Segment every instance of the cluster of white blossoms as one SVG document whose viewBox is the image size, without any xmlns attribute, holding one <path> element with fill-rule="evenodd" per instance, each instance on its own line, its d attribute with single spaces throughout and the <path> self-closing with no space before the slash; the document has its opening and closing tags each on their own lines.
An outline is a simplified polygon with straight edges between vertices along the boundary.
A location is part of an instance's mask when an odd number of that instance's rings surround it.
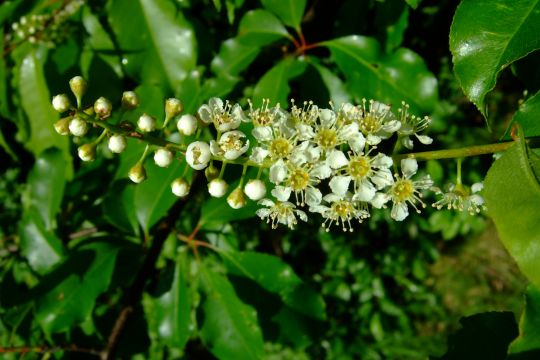
<svg viewBox="0 0 540 360">
<path fill-rule="evenodd" d="M 53 97 L 53 107 L 60 112 L 71 111 L 69 116 L 57 122 L 54 126 L 59 133 L 84 136 L 91 125 L 105 128 L 97 140 L 79 147 L 79 156 L 84 162 L 95 159 L 97 144 L 105 138 L 112 153 L 120 153 L 127 147 L 126 137 L 133 137 L 148 143 L 141 157 L 128 174 L 132 181 L 139 183 L 146 179 L 144 162 L 150 150 L 154 150 L 154 164 L 165 168 L 176 160 L 185 161 L 184 174 L 172 181 L 171 190 L 176 196 L 183 197 L 190 193 L 192 179 L 186 178 L 188 166 L 197 171 L 204 170 L 208 183 L 208 193 L 214 197 L 226 197 L 228 203 L 234 210 L 245 206 L 249 200 L 257 202 L 261 207 L 255 213 L 274 228 L 280 224 L 293 228 L 299 221 L 307 221 L 309 213 L 322 217 L 322 225 L 326 230 L 335 225 L 346 231 L 353 231 L 354 222 L 362 223 L 374 209 L 390 208 L 390 217 L 397 221 L 405 220 L 410 211 L 419 212 L 426 207 L 423 197 L 425 191 L 430 190 L 441 197 L 432 205 L 438 209 L 447 208 L 477 213 L 484 208 L 480 184 L 473 184 L 471 192 L 460 183 L 443 192 L 434 186 L 429 175 L 417 176 L 418 164 L 414 157 L 396 156 L 395 151 L 401 146 L 411 150 L 416 141 L 426 145 L 432 143 L 432 138 L 422 133 L 431 123 L 430 118 L 411 115 L 405 102 L 395 113 L 388 105 L 372 100 L 364 100 L 358 105 L 346 103 L 336 108 L 331 102 L 328 108 L 321 108 L 308 101 L 299 106 L 293 102 L 289 112 L 265 99 L 258 108 L 250 101 L 248 108 L 216 98 L 201 106 L 195 115 L 182 114 L 183 106 L 180 100 L 172 98 L 165 101 L 165 121 L 159 126 L 156 119 L 147 114 L 140 115 L 134 125 L 107 125 L 107 120 L 111 115 L 112 103 L 104 98 L 99 98 L 90 109 L 81 110 L 81 98 L 86 89 L 86 82 L 78 76 L 69 82 L 73 92 L 77 99 L 77 108 L 73 107 L 65 94 Z M 243 165 L 243 172 L 238 186 L 232 190 L 224 177 L 227 164 Z M 159 140 L 173 118 L 182 140 L 180 144 Z M 122 103 L 123 110 L 131 110 L 139 105 L 137 94 L 128 91 L 123 94 Z M 258 170 L 256 178 L 245 179 L 249 166 Z"/>
</svg>

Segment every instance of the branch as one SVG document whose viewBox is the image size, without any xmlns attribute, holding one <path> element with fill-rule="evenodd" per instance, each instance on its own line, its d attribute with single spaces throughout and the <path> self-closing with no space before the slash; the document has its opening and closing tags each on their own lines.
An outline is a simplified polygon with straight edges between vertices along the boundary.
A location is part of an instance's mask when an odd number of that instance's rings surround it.
<svg viewBox="0 0 540 360">
<path fill-rule="evenodd" d="M 50 347 L 45 345 L 31 346 L 9 347 L 0 347 L 0 354 L 15 353 L 25 354 L 28 353 L 51 353 L 65 351 L 65 352 L 84 353 L 97 356 L 101 356 L 101 352 L 98 350 L 78 347 L 77 345 L 73 344 L 72 345 L 60 346 L 52 346 Z"/>
</svg>

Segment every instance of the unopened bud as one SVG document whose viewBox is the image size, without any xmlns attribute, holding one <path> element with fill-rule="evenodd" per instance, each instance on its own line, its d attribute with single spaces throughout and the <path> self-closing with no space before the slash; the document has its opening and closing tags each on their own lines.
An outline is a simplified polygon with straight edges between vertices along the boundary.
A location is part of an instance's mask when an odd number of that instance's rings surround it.
<svg viewBox="0 0 540 360">
<path fill-rule="evenodd" d="M 266 192 L 266 187 L 263 181 L 262 181 L 258 179 L 253 179 L 248 181 L 244 188 L 244 191 L 248 198 L 254 201 L 257 201 L 261 199 L 265 196 Z"/>
<path fill-rule="evenodd" d="M 207 167 L 209 161 L 211 157 L 210 147 L 207 142 L 200 141 L 196 141 L 189 144 L 186 150 L 186 156 L 185 154 L 186 161 L 193 169 L 197 170 L 201 170 Z"/>
<path fill-rule="evenodd" d="M 219 176 L 220 170 L 216 168 L 213 164 L 210 164 L 205 170 L 205 177 L 206 177 L 208 181 L 210 181 L 218 177 Z"/>
<path fill-rule="evenodd" d="M 222 179 L 218 178 L 220 179 L 214 179 L 208 183 L 208 190 L 211 196 L 219 198 L 224 196 L 226 193 L 228 188 L 228 184 Z"/>
<path fill-rule="evenodd" d="M 177 127 L 179 132 L 184 135 L 186 136 L 190 136 L 194 134 L 197 129 L 197 124 L 198 122 L 195 116 L 189 114 L 185 114 L 180 117 L 177 123 Z"/>
<path fill-rule="evenodd" d="M 187 196 L 190 190 L 190 187 L 186 180 L 182 178 L 177 178 L 172 182 L 171 187 L 173 194 L 179 197 L 183 197 Z"/>
<path fill-rule="evenodd" d="M 166 100 L 165 105 L 165 110 L 166 118 L 169 119 L 173 118 L 181 113 L 184 109 L 183 104 L 179 99 L 174 98 L 170 98 Z"/>
<path fill-rule="evenodd" d="M 84 144 L 78 148 L 78 155 L 82 161 L 91 161 L 95 160 L 96 152 L 96 148 L 94 144 Z"/>
<path fill-rule="evenodd" d="M 142 114 L 138 120 L 137 124 L 140 130 L 144 132 L 150 132 L 155 130 L 156 126 L 156 120 L 152 117 L 146 114 Z"/>
<path fill-rule="evenodd" d="M 120 153 L 124 151 L 127 145 L 127 142 L 125 137 L 121 135 L 114 135 L 109 139 L 108 146 L 112 153 Z"/>
<path fill-rule="evenodd" d="M 130 180 L 134 182 L 135 183 L 140 183 L 142 182 L 147 178 L 145 169 L 142 164 L 143 163 L 138 163 L 131 168 L 128 174 Z"/>
<path fill-rule="evenodd" d="M 131 91 L 125 91 L 123 94 L 121 102 L 123 107 L 128 110 L 134 109 L 134 108 L 138 107 L 140 103 L 138 95 L 135 92 Z"/>
<path fill-rule="evenodd" d="M 245 206 L 246 204 L 246 199 L 242 190 L 240 187 L 239 187 L 234 190 L 231 193 L 227 198 L 227 202 L 231 208 L 235 209 L 239 209 Z"/>
<path fill-rule="evenodd" d="M 69 81 L 70 87 L 73 93 L 76 97 L 79 105 L 80 100 L 85 93 L 87 89 L 87 83 L 85 79 L 80 76 L 75 76 Z"/>
<path fill-rule="evenodd" d="M 155 152 L 154 156 L 154 160 L 156 164 L 160 167 L 168 167 L 171 163 L 173 159 L 173 153 L 169 150 L 164 148 L 160 148 Z"/>
<path fill-rule="evenodd" d="M 57 133 L 61 135 L 69 135 L 70 131 L 69 126 L 71 121 L 71 117 L 67 117 L 61 119 L 56 122 L 55 121 L 54 127 Z"/>
<path fill-rule="evenodd" d="M 94 105 L 94 110 L 97 115 L 101 118 L 106 118 L 110 116 L 112 109 L 112 103 L 107 99 L 103 97 L 99 97 L 95 102 Z"/>
<path fill-rule="evenodd" d="M 88 129 L 88 125 L 87 122 L 77 117 L 75 117 L 70 121 L 69 125 L 69 129 L 71 133 L 75 136 L 83 136 L 87 133 Z"/>
<path fill-rule="evenodd" d="M 52 105 L 55 110 L 60 113 L 62 113 L 68 110 L 69 110 L 70 106 L 71 106 L 70 101 L 67 95 L 63 94 L 61 94 L 53 97 L 52 101 Z"/>
</svg>

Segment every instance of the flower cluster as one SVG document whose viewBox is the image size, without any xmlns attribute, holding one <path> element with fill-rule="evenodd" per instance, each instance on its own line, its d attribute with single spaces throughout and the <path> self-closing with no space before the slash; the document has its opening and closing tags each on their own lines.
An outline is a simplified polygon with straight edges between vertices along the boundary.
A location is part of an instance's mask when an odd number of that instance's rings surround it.
<svg viewBox="0 0 540 360">
<path fill-rule="evenodd" d="M 98 98 L 90 109 L 81 109 L 81 99 L 86 89 L 86 81 L 77 76 L 69 82 L 78 106 L 74 108 L 66 94 L 53 97 L 53 107 L 60 113 L 70 111 L 69 116 L 58 121 L 54 126 L 59 133 L 84 136 L 91 125 L 105 129 L 96 141 L 79 147 L 79 157 L 85 161 L 94 160 L 96 153 L 96 145 L 107 137 L 110 152 L 121 153 L 127 146 L 126 138 L 131 137 L 148 142 L 144 152 L 128 174 L 131 180 L 138 183 L 146 179 L 144 162 L 149 152 L 154 150 L 154 164 L 165 168 L 178 158 L 185 161 L 184 174 L 172 181 L 171 190 L 176 196 L 183 197 L 189 194 L 192 180 L 186 177 L 188 166 L 194 170 L 204 170 L 208 183 L 208 192 L 213 198 L 227 195 L 227 202 L 234 210 L 246 206 L 248 199 L 256 202 L 262 207 L 255 213 L 274 227 L 280 224 L 293 228 L 299 220 L 307 222 L 309 213 L 322 217 L 322 226 L 327 230 L 334 225 L 345 231 L 353 231 L 354 223 L 361 223 L 370 216 L 373 209 L 390 208 L 390 217 L 397 221 L 405 220 L 411 210 L 419 213 L 426 205 L 422 195 L 429 189 L 442 197 L 432 205 L 439 210 L 444 207 L 476 213 L 484 208 L 479 185 L 473 185 L 471 194 L 461 185 L 451 187 L 446 194 L 434 187 L 430 175 L 418 175 L 418 164 L 413 154 L 408 156 L 396 154 L 397 144 L 412 150 L 415 140 L 425 145 L 430 144 L 433 140 L 423 133 L 430 123 L 429 117 L 417 117 L 409 113 L 409 108 L 405 103 L 394 113 L 389 105 L 372 100 L 364 100 L 358 105 L 346 103 L 336 108 L 331 102 L 327 108 L 321 108 L 308 101 L 298 106 L 293 100 L 289 111 L 265 100 L 257 107 L 250 100 L 247 108 L 216 98 L 211 99 L 200 107 L 195 115 L 184 114 L 181 101 L 173 98 L 165 101 L 165 118 L 161 126 L 152 115 L 143 114 L 138 117 L 136 125 L 123 120 L 110 123 L 112 103 L 104 98 Z M 227 164 L 242 165 L 243 171 L 238 187 L 231 189 L 223 178 Z M 180 144 L 172 143 L 163 139 L 168 124 L 173 118 L 182 140 Z M 122 98 L 124 113 L 137 107 L 139 100 L 136 93 L 127 91 Z M 245 179 L 249 166 L 258 169 L 257 178 Z M 267 186 L 272 188 L 267 196 Z"/>
</svg>

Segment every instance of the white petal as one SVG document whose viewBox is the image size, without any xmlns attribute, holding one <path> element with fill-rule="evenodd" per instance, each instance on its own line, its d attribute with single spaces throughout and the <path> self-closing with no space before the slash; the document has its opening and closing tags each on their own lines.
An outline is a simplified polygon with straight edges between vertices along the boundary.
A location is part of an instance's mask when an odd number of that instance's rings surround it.
<svg viewBox="0 0 540 360">
<path fill-rule="evenodd" d="M 239 104 L 235 104 L 232 109 L 231 111 L 231 115 L 237 120 L 241 121 L 242 122 L 250 122 L 250 118 L 246 116 L 245 115 L 240 105 Z"/>
<path fill-rule="evenodd" d="M 319 189 L 312 187 L 308 187 L 305 192 L 305 201 L 307 205 L 312 206 L 319 204 L 322 200 L 322 194 Z"/>
<path fill-rule="evenodd" d="M 401 143 L 404 144 L 402 145 L 408 149 L 413 149 L 413 142 L 411 138 L 407 136 L 401 139 Z"/>
<path fill-rule="evenodd" d="M 356 138 L 360 133 L 358 124 L 356 122 L 344 126 L 339 130 L 338 135 L 341 138 L 348 141 L 348 140 Z"/>
<path fill-rule="evenodd" d="M 269 141 L 273 139 L 273 135 L 272 128 L 268 126 L 258 126 L 260 127 L 255 127 L 252 131 L 252 135 L 260 142 Z"/>
<path fill-rule="evenodd" d="M 295 212 L 302 221 L 307 222 L 308 219 L 307 216 L 304 211 L 299 210 L 295 210 Z"/>
<path fill-rule="evenodd" d="M 405 202 L 402 202 L 398 203 L 394 203 L 394 204 L 391 211 L 391 216 L 394 220 L 398 221 L 402 221 L 403 220 L 408 216 L 409 212 L 408 213 L 408 208 Z"/>
<path fill-rule="evenodd" d="M 383 207 L 385 203 L 389 201 L 391 199 L 390 198 L 387 194 L 378 192 L 380 193 L 376 193 L 372 200 L 371 201 L 372 206 L 379 209 Z"/>
<path fill-rule="evenodd" d="M 484 198 L 481 196 L 476 194 L 472 194 L 474 195 L 469 196 L 469 201 L 474 204 L 478 206 L 480 206 L 484 204 Z"/>
<path fill-rule="evenodd" d="M 386 132 L 391 133 L 395 132 L 399 130 L 401 126 L 401 122 L 397 120 L 393 120 L 383 125 L 382 130 Z"/>
<path fill-rule="evenodd" d="M 344 196 L 348 189 L 351 178 L 350 176 L 335 176 L 330 180 L 329 185 L 333 193 L 342 196 Z"/>
<path fill-rule="evenodd" d="M 271 192 L 272 195 L 278 200 L 282 202 L 283 202 L 287 201 L 290 197 L 292 189 L 290 187 L 280 186 L 276 186 Z"/>
<path fill-rule="evenodd" d="M 212 122 L 212 111 L 211 109 L 207 104 L 203 105 L 198 109 L 198 114 L 200 119 L 205 123 L 207 123 L 207 124 Z"/>
<path fill-rule="evenodd" d="M 479 183 L 474 183 L 471 187 L 471 189 L 472 193 L 476 193 L 482 191 L 483 187 L 483 182 L 477 182 Z"/>
<path fill-rule="evenodd" d="M 280 159 L 270 167 L 270 172 L 269 177 L 270 181 L 274 183 L 274 184 L 278 184 L 282 182 L 285 178 L 287 174 L 287 168 L 284 162 Z"/>
<path fill-rule="evenodd" d="M 270 209 L 266 208 L 261 208 L 256 211 L 256 215 L 263 219 L 267 218 L 270 214 L 271 213 Z"/>
<path fill-rule="evenodd" d="M 354 152 L 358 154 L 362 153 L 364 149 L 366 141 L 365 137 L 362 133 L 358 133 L 356 136 L 348 140 L 349 145 Z"/>
<path fill-rule="evenodd" d="M 297 129 L 298 138 L 300 141 L 309 140 L 313 138 L 314 137 L 314 133 L 313 129 L 310 125 L 304 124 L 298 124 L 297 127 L 296 125 Z"/>
<path fill-rule="evenodd" d="M 275 203 L 269 199 L 266 198 L 259 200 L 257 204 L 269 207 L 271 207 L 275 205 Z"/>
<path fill-rule="evenodd" d="M 392 158 L 388 156 L 381 153 L 378 153 L 372 160 L 372 166 L 380 168 L 388 168 L 392 166 L 393 162 Z"/>
<path fill-rule="evenodd" d="M 212 110 L 217 110 L 222 111 L 223 109 L 223 102 L 220 98 L 214 97 L 208 101 L 208 104 Z"/>
<path fill-rule="evenodd" d="M 383 168 L 384 169 L 377 170 L 370 179 L 372 183 L 376 185 L 376 186 L 379 190 L 394 183 L 393 175 L 389 169 Z"/>
<path fill-rule="evenodd" d="M 375 197 L 376 191 L 375 187 L 368 181 L 362 181 L 356 190 L 353 200 L 366 201 L 364 202 L 370 201 Z"/>
<path fill-rule="evenodd" d="M 321 123 L 324 127 L 329 128 L 335 123 L 336 119 L 336 115 L 334 111 L 330 109 L 321 109 L 319 117 L 320 117 Z"/>
<path fill-rule="evenodd" d="M 332 171 L 330 167 L 325 163 L 321 162 L 314 166 L 310 172 L 312 176 L 316 178 L 321 180 L 329 178 L 332 175 Z"/>
<path fill-rule="evenodd" d="M 375 145 L 379 144 L 382 140 L 383 139 L 379 136 L 371 134 L 368 134 L 366 141 L 369 145 Z"/>
<path fill-rule="evenodd" d="M 421 143 L 425 145 L 428 145 L 432 143 L 433 141 L 434 140 L 430 137 L 426 135 L 416 135 L 416 136 Z"/>
<path fill-rule="evenodd" d="M 211 140 L 210 143 L 210 150 L 212 154 L 212 155 L 216 156 L 220 156 L 221 154 L 221 149 L 217 142 L 215 140 Z"/>
<path fill-rule="evenodd" d="M 269 153 L 269 151 L 260 147 L 256 147 L 252 149 L 252 153 L 250 157 L 250 160 L 258 164 L 261 164 L 268 155 Z"/>
<path fill-rule="evenodd" d="M 418 164 L 416 160 L 417 159 L 408 158 L 406 159 L 401 160 L 401 168 L 403 175 L 407 178 L 409 178 L 417 172 L 418 168 Z"/>
<path fill-rule="evenodd" d="M 327 161 L 329 166 L 333 169 L 337 169 L 346 166 L 349 162 L 347 158 L 343 152 L 338 150 L 332 150 L 327 156 Z"/>
</svg>

